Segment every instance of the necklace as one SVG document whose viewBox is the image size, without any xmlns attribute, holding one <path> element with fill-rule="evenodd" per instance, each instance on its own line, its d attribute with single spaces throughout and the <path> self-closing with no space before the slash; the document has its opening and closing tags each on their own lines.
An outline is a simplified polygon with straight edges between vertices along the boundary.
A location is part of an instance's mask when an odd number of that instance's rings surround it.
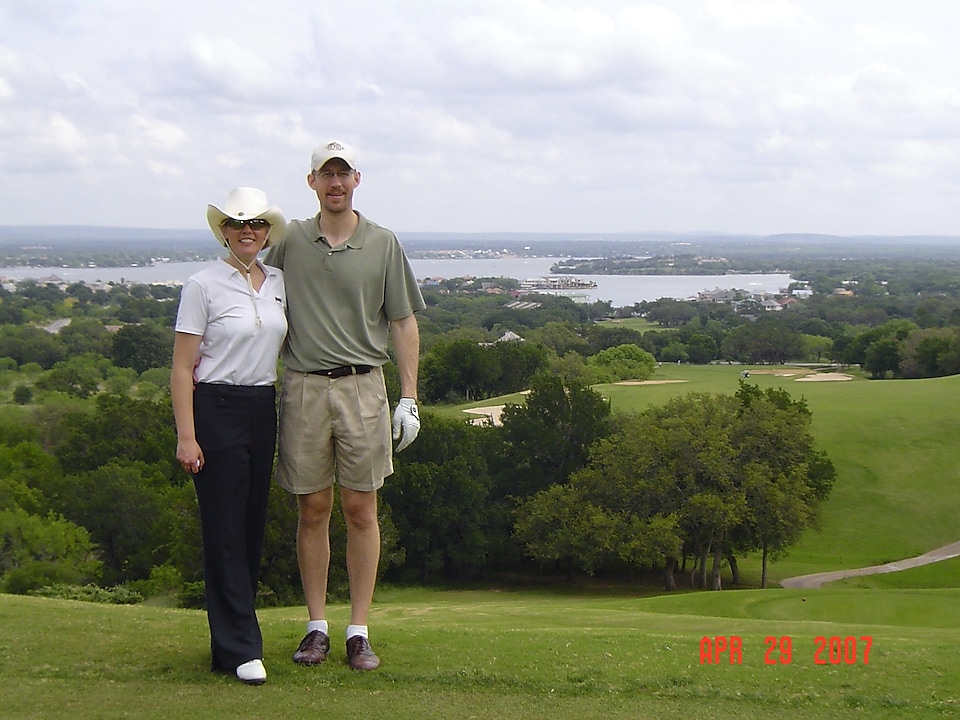
<svg viewBox="0 0 960 720">
<path fill-rule="evenodd" d="M 250 263 L 244 263 L 236 254 L 228 244 L 227 246 L 231 256 L 242 268 L 236 268 L 245 278 L 249 294 L 254 310 L 256 327 L 262 328 L 263 324 L 259 314 L 256 291 L 254 287 L 251 275 L 253 267 L 256 265 L 257 260 L 256 256 Z M 228 261 L 235 268 L 236 266 Z"/>
</svg>

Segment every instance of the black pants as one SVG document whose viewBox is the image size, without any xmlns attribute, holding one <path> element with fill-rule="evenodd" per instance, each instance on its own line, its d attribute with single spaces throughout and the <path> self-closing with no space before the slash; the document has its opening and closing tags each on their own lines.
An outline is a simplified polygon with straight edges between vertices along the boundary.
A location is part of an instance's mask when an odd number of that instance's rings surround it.
<svg viewBox="0 0 960 720">
<path fill-rule="evenodd" d="M 197 440 L 203 452 L 205 466 L 194 478 L 201 520 L 207 614 L 211 637 L 212 666 L 216 670 L 231 671 L 244 662 L 263 657 L 262 637 L 255 612 L 255 605 L 276 439 L 277 422 L 274 386 L 250 387 L 199 383 L 194 393 L 194 412 Z"/>
</svg>

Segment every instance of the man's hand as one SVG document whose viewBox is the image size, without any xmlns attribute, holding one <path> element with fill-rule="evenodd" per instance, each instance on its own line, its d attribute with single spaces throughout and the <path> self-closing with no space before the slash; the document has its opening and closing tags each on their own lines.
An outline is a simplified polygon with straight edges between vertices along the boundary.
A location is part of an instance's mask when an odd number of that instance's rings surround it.
<svg viewBox="0 0 960 720">
<path fill-rule="evenodd" d="M 396 448 L 397 453 L 402 451 L 415 440 L 419 432 L 420 422 L 416 400 L 412 398 L 401 398 L 393 415 L 393 440 L 401 439 Z"/>
</svg>

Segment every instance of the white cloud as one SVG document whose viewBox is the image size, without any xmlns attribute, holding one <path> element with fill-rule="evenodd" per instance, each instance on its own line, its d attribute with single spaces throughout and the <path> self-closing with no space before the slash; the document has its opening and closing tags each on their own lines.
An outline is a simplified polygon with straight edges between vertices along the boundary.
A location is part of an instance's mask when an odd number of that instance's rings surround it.
<svg viewBox="0 0 960 720">
<path fill-rule="evenodd" d="M 816 21 L 806 14 L 798 3 L 787 0 L 708 0 L 707 5 L 707 15 L 723 30 L 759 30 L 763 31 L 780 30 L 795 30 L 799 28 L 816 26 Z"/>
<path fill-rule="evenodd" d="M 960 24 L 960 5 L 942 0 L 907 5 L 893 0 L 713 0 L 703 3 L 686 0 L 359 0 L 338 6 L 276 0 L 268 8 L 250 0 L 144 0 L 140 2 L 35 0 L 5 4 L 0 13 L 0 189 L 14 209 L 8 223 L 50 222 L 49 196 L 62 198 L 64 217 L 108 224 L 144 224 L 144 217 L 174 226 L 202 227 L 202 207 L 234 185 L 260 185 L 291 217 L 316 211 L 304 179 L 310 149 L 326 137 L 340 137 L 359 146 L 364 177 L 356 204 L 371 217 L 399 230 L 527 231 L 712 230 L 758 232 L 955 232 L 960 225 L 946 198 L 960 182 L 960 130 L 956 123 L 960 94 L 953 29 Z"/>
</svg>

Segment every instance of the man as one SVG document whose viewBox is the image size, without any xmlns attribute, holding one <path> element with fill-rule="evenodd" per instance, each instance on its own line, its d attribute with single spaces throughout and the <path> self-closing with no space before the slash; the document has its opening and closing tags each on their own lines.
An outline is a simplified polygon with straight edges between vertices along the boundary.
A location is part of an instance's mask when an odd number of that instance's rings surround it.
<svg viewBox="0 0 960 720">
<path fill-rule="evenodd" d="M 350 587 L 351 617 L 346 634 L 347 661 L 354 670 L 373 670 L 381 663 L 369 644 L 367 622 L 375 586 L 380 549 L 376 491 L 393 471 L 390 416 L 381 366 L 388 361 L 388 335 L 393 339 L 402 395 L 393 417 L 393 439 L 399 439 L 398 452 L 415 440 L 420 427 L 416 402 L 420 331 L 414 314 L 425 307 L 414 273 L 394 233 L 371 222 L 353 209 L 353 194 L 362 179 L 351 147 L 333 140 L 313 152 L 307 183 L 319 199 L 320 213 L 312 219 L 290 222 L 282 243 L 271 248 L 265 262 L 284 270 L 287 288 L 289 332 L 283 352 L 284 369 L 281 394 L 277 482 L 298 498 L 297 557 L 309 615 L 307 633 L 293 657 L 297 663 L 313 665 L 324 662 L 330 647 L 325 610 L 330 553 L 329 526 L 336 480 L 347 531 L 347 568 Z"/>
</svg>

